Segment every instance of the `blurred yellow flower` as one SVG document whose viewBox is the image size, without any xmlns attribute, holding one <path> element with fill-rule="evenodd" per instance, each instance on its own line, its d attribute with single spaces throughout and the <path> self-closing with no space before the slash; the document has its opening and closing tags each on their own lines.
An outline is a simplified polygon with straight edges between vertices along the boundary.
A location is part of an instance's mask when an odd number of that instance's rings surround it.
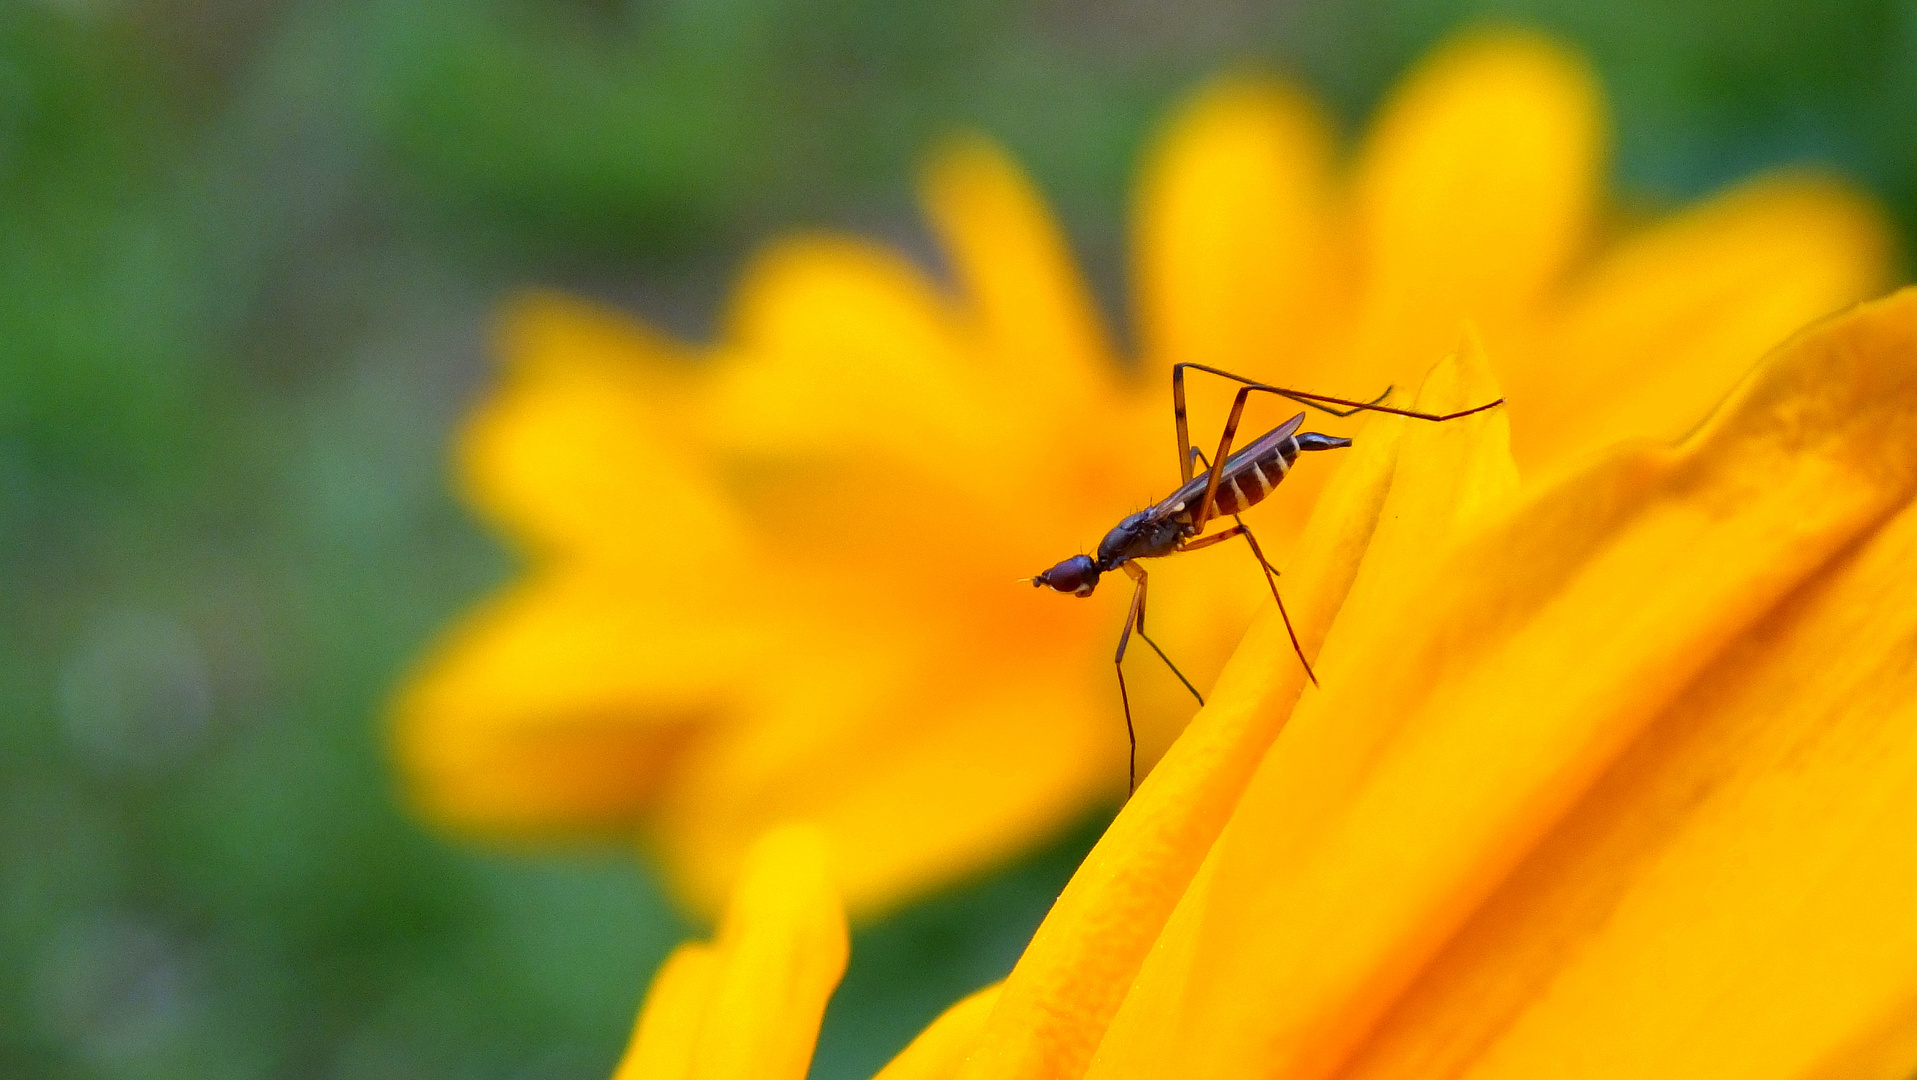
<svg viewBox="0 0 1917 1080">
<path fill-rule="evenodd" d="M 1625 442 L 1535 493 L 1519 495 L 1501 417 L 1422 427 L 1373 420 L 1301 540 L 1294 618 L 1320 656 L 1321 689 L 1304 688 L 1281 628 L 1266 617 L 1238 650 L 1216 693 L 1082 865 L 1003 988 L 957 1076 L 969 1080 L 1486 1077 L 1907 1078 L 1917 1063 L 1917 659 L 1917 288 L 1814 326 L 1778 349 L 1703 427 L 1680 444 Z M 1468 355 L 1427 382 L 1423 402 L 1436 408 L 1486 392 L 1489 374 Z"/>
<path fill-rule="evenodd" d="M 577 301 L 533 296 L 506 316 L 504 382 L 463 433 L 458 462 L 470 498 L 528 552 L 532 571 L 457 626 L 409 679 L 396 704 L 396 753 L 416 803 L 446 826 L 509 836 L 641 828 L 690 904 L 716 907 L 752 839 L 780 820 L 815 820 L 832 838 L 840 884 L 855 913 L 888 905 L 1006 858 L 1123 790 L 1125 741 L 1110 666 L 1125 590 L 1078 602 L 1011 583 L 1084 546 L 1178 478 L 1164 376 L 1173 361 L 1197 361 L 1320 392 L 1362 397 L 1414 377 L 1475 321 L 1508 393 L 1511 450 L 1528 477 L 1549 475 L 1622 434 L 1675 437 L 1690 429 L 1762 349 L 1805 321 L 1871 292 L 1885 276 L 1885 230 L 1869 203 L 1839 183 L 1799 173 L 1763 177 L 1668 218 L 1625 228 L 1602 208 L 1602 107 L 1584 66 L 1538 37 L 1502 31 L 1462 37 L 1427 60 L 1386 106 L 1342 181 L 1327 124 L 1303 95 L 1255 78 L 1218 82 L 1176 116 L 1147 160 L 1135 221 L 1138 363 L 1121 364 L 1046 209 L 1013 164 L 976 138 L 949 145 L 929 171 L 924 201 L 956 280 L 948 293 L 889 249 L 836 235 L 788 239 L 761 255 L 743 276 L 717 346 L 696 351 Z M 1206 688 L 1266 597 L 1251 556 L 1222 549 L 1154 565 L 1153 635 Z M 1139 664 L 1133 700 L 1146 765 L 1170 743 L 1192 706 L 1161 668 Z M 1250 519 L 1281 564 L 1332 466 L 1313 462 Z M 1195 401 L 1198 441 L 1222 416 Z"/>
</svg>

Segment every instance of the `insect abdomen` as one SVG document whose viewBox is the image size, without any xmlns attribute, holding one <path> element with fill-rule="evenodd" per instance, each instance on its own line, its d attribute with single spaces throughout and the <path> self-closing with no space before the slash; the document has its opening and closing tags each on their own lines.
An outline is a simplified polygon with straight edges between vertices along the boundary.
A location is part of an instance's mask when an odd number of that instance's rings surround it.
<svg viewBox="0 0 1917 1080">
<path fill-rule="evenodd" d="M 1285 439 L 1256 457 L 1242 462 L 1234 461 L 1221 477 L 1215 503 L 1219 514 L 1239 514 L 1266 498 L 1286 476 L 1299 451 L 1297 441 L 1294 437 Z"/>
</svg>

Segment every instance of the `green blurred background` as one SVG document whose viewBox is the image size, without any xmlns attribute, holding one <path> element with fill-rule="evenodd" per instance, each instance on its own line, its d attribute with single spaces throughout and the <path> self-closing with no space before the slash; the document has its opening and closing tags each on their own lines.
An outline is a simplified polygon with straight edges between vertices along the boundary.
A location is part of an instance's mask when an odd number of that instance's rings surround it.
<svg viewBox="0 0 1917 1080">
<path fill-rule="evenodd" d="M 1816 160 L 1845 169 L 1917 224 L 1917 0 L 1560 0 L 1556 2 L 1011 0 L 656 0 L 6 0 L 0 11 L 0 1077 L 599 1078 L 613 1065 L 652 967 L 688 931 L 626 852 L 588 849 L 536 855 L 476 851 L 421 832 L 394 804 L 377 725 L 386 688 L 431 632 L 512 570 L 509 559 L 452 500 L 443 465 L 448 428 L 486 382 L 488 312 L 513 287 L 549 283 L 615 302 L 694 339 L 709 333 L 730 270 L 758 240 L 791 226 L 846 226 L 929 251 L 911 203 L 911 168 L 925 144 L 956 125 L 978 125 L 1009 143 L 1055 200 L 1109 307 L 1118 308 L 1129 177 L 1154 118 L 1205 74 L 1246 59 L 1301 74 L 1354 126 L 1405 64 L 1458 22 L 1491 14 L 1553 29 L 1593 55 L 1617 112 L 1619 183 L 1652 202 L 1687 197 L 1773 162 Z M 816 1077 L 865 1077 L 950 999 L 1003 973 L 1097 829 L 1093 820 L 1054 849 L 862 931 L 822 1040 Z"/>
</svg>

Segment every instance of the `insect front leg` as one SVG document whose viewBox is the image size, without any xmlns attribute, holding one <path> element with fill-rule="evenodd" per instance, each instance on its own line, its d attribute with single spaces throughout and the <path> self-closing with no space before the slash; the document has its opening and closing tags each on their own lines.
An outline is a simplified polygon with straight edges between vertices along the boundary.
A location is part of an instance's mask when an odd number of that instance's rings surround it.
<svg viewBox="0 0 1917 1080">
<path fill-rule="evenodd" d="M 1236 395 L 1223 430 L 1219 446 L 1208 473 L 1208 481 L 1199 506 L 1192 518 L 1192 535 L 1200 533 L 1211 518 L 1224 467 L 1228 460 L 1233 440 L 1252 387 L 1240 388 Z"/>
<path fill-rule="evenodd" d="M 1152 641 L 1146 633 L 1144 624 L 1147 594 L 1148 573 L 1134 562 L 1126 562 L 1121 566 L 1136 583 L 1132 599 L 1114 659 L 1125 717 L 1129 744 L 1128 773 L 1128 791 L 1136 791 L 1136 736 L 1122 664 L 1134 628 L 1140 637 L 1166 665 L 1202 707 L 1204 703 L 1203 697 L 1156 643 Z"/>
</svg>

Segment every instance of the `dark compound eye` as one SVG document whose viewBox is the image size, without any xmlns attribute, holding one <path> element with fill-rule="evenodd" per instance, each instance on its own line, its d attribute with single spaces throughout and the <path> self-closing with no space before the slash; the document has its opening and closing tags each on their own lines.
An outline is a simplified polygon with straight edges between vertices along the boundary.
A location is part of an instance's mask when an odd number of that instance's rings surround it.
<svg viewBox="0 0 1917 1080">
<path fill-rule="evenodd" d="M 1043 585 L 1060 592 L 1069 592 L 1081 597 L 1090 596 L 1101 576 L 1090 556 L 1080 554 L 1065 560 L 1034 577 L 1034 585 Z"/>
</svg>

